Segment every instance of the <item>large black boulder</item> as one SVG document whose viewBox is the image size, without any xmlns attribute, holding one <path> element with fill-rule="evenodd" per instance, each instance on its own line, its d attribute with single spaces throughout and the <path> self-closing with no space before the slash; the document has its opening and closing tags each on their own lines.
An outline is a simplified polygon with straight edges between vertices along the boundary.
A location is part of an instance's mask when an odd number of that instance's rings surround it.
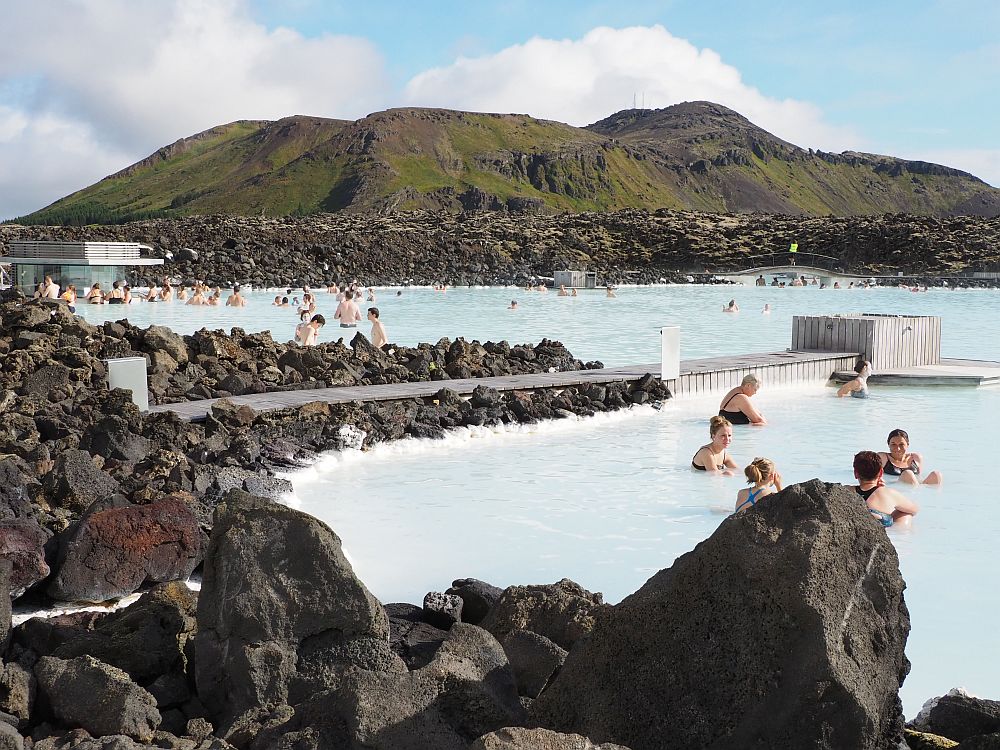
<svg viewBox="0 0 1000 750">
<path fill-rule="evenodd" d="M 68 659 L 88 654 L 124 671 L 139 684 L 146 685 L 164 675 L 183 675 L 185 668 L 185 648 L 194 635 L 196 624 L 195 619 L 196 597 L 185 583 L 175 582 L 160 585 L 142 595 L 137 602 L 125 608 L 114 611 L 101 619 L 92 630 L 85 631 L 53 650 L 52 656 Z"/>
<path fill-rule="evenodd" d="M 540 725 L 642 750 L 682 748 L 896 748 L 903 735 L 898 690 L 910 666 L 903 652 L 910 625 L 896 552 L 884 529 L 871 518 L 851 488 L 813 480 L 767 497 L 750 511 L 724 520 L 715 533 L 618 605 L 600 614 L 591 636 L 571 651 L 562 671 L 531 707 Z"/>
<path fill-rule="evenodd" d="M 324 687 L 336 685 L 338 668 L 354 665 L 367 669 L 407 670 L 389 647 L 389 626 L 385 610 L 355 575 L 342 550 L 339 537 L 322 522 L 294 509 L 233 489 L 216 509 L 210 543 L 204 562 L 204 578 L 197 611 L 198 631 L 195 642 L 196 681 L 199 697 L 223 731 L 245 712 L 289 704 Z"/>
<path fill-rule="evenodd" d="M 98 468 L 91 454 L 83 450 L 67 450 L 59 454 L 55 461 L 54 468 L 44 477 L 43 486 L 48 497 L 57 505 L 79 511 L 83 510 L 94 502 L 106 498 L 119 490 L 119 483 L 107 473 Z"/>
<path fill-rule="evenodd" d="M 40 693 L 44 696 L 56 719 L 66 726 L 83 728 L 95 736 L 114 735 L 126 735 L 142 741 L 150 741 L 162 718 L 155 706 L 155 700 L 147 691 L 137 685 L 122 671 L 89 656 L 82 656 L 70 661 L 47 656 L 41 658 L 34 667 Z"/>
<path fill-rule="evenodd" d="M 268 733 L 261 734 L 252 745 L 253 750 L 287 749 L 308 750 L 468 750 L 470 743 L 487 732 L 524 723 L 524 711 L 518 699 L 514 679 L 501 646 L 489 633 L 475 626 L 457 622 L 430 663 L 417 671 L 398 673 L 357 669 L 346 671 L 337 688 L 317 695 L 299 705 L 290 721 Z"/>
<path fill-rule="evenodd" d="M 943 696 L 928 702 L 914 721 L 915 729 L 946 737 L 957 742 L 963 743 L 972 736 L 1000 733 L 1000 701 L 978 698 L 958 688 Z"/>
</svg>

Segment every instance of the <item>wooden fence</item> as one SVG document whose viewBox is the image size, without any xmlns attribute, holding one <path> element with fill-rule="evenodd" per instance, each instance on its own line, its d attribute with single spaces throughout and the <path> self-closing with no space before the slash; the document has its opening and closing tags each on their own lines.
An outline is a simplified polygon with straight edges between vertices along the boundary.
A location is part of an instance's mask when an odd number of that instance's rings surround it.
<svg viewBox="0 0 1000 750">
<path fill-rule="evenodd" d="M 903 316 L 872 314 L 847 314 L 831 316 L 794 316 L 792 327 L 792 351 L 856 351 L 871 362 L 875 371 L 940 363 L 941 318 L 934 316 Z"/>
</svg>

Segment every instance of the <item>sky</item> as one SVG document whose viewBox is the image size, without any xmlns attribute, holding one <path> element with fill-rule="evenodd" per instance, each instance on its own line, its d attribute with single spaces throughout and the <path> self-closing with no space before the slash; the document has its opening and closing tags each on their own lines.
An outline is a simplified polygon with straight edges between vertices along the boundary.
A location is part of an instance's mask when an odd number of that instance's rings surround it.
<svg viewBox="0 0 1000 750">
<path fill-rule="evenodd" d="M 522 113 L 582 126 L 635 104 L 654 109 L 689 100 L 710 100 L 733 108 L 767 130 L 802 147 L 832 151 L 857 150 L 948 164 L 1000 186 L 1000 3 L 995 0 L 880 0 L 724 2 L 720 0 L 494 0 L 488 3 L 462 0 L 0 0 L 0 220 L 28 213 L 119 170 L 178 139 L 237 119 L 272 119 L 297 114 L 353 119 L 390 107 L 415 106 Z"/>
</svg>

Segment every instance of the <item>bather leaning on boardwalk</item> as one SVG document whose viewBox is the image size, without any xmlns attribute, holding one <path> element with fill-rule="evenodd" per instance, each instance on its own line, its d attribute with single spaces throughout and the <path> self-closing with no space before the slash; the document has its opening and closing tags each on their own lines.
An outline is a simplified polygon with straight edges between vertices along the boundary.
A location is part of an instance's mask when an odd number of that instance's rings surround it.
<svg viewBox="0 0 1000 750">
<path fill-rule="evenodd" d="M 758 392 L 760 385 L 758 378 L 752 374 L 747 374 L 742 380 L 741 384 L 727 392 L 720 405 L 719 416 L 726 417 L 733 425 L 766 425 L 767 421 L 764 417 L 755 407 L 749 399 Z"/>
</svg>

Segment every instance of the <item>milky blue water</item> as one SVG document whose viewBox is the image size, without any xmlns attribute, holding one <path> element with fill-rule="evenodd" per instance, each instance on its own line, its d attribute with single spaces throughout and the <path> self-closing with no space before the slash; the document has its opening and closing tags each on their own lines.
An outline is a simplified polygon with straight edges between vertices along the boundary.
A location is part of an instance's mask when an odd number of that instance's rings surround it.
<svg viewBox="0 0 1000 750">
<path fill-rule="evenodd" d="M 473 576 L 501 585 L 550 582 L 566 576 L 616 602 L 714 531 L 743 485 L 738 478 L 708 477 L 689 470 L 690 457 L 707 439 L 707 417 L 718 409 L 718 397 L 670 401 L 660 412 L 647 408 L 593 419 L 495 431 L 458 431 L 442 442 L 404 441 L 368 452 L 333 455 L 295 476 L 296 505 L 326 521 L 341 536 L 360 576 L 382 601 L 420 601 L 425 591 L 446 589 L 453 578 Z M 904 427 L 929 468 L 945 473 L 945 487 L 906 489 L 922 507 L 910 530 L 890 530 L 906 581 L 912 628 L 907 650 L 914 667 L 902 690 L 906 715 L 914 714 L 923 700 L 959 685 L 988 697 L 1000 697 L 1000 647 L 992 632 L 999 615 L 993 561 L 1000 521 L 995 511 L 990 431 L 1000 419 L 1000 388 L 873 388 L 871 400 L 835 399 L 832 388 L 769 389 L 766 384 L 755 399 L 771 423 L 765 428 L 738 427 L 731 452 L 742 465 L 758 454 L 774 459 L 788 483 L 814 478 L 852 483 L 851 458 L 858 449 L 883 449 L 889 429 Z M 390 340 L 409 345 L 443 336 L 518 341 L 559 338 L 578 356 L 612 365 L 657 361 L 660 325 L 681 325 L 683 358 L 783 349 L 790 344 L 791 315 L 848 312 L 942 315 L 944 355 L 1000 361 L 1000 295 L 993 291 L 836 290 L 711 287 L 622 288 L 616 300 L 592 291 L 574 299 L 507 289 L 377 292 Z M 268 306 L 271 295 L 255 294 L 246 310 L 151 304 L 129 306 L 128 318 L 138 325 L 158 322 L 188 333 L 202 326 L 284 330 L 286 340 L 294 325 L 294 311 Z M 81 307 L 91 321 L 120 318 L 121 308 Z M 722 314 L 719 308 L 734 297 L 743 309 L 738 315 Z M 333 300 L 320 293 L 320 312 L 332 313 Z M 340 330 L 327 325 L 325 338 L 340 336 Z M 770 317 L 759 314 L 766 301 L 774 309 Z M 516 297 L 520 310 L 504 309 Z"/>
<path fill-rule="evenodd" d="M 461 336 L 469 339 L 535 342 L 544 337 L 559 339 L 577 356 L 586 360 L 598 359 L 611 366 L 660 361 L 660 326 L 681 325 L 682 357 L 700 357 L 783 349 L 789 345 L 792 315 L 867 312 L 915 315 L 942 315 L 944 356 L 961 356 L 1000 360 L 1000 338 L 991 334 L 1000 318 L 1000 292 L 991 290 L 932 291 L 920 294 L 896 289 L 850 290 L 715 286 L 621 288 L 616 299 L 607 299 L 602 291 L 581 292 L 577 298 L 558 297 L 555 292 L 525 292 L 514 289 L 451 289 L 445 293 L 424 289 L 406 289 L 398 298 L 395 290 L 376 290 L 376 303 L 361 302 L 362 312 L 371 304 L 378 307 L 391 342 L 407 345 Z M 187 306 L 181 303 L 134 303 L 125 308 L 115 305 L 79 305 L 78 312 L 93 323 L 125 317 L 137 325 L 165 324 L 185 334 L 203 327 L 227 329 L 237 325 L 249 331 L 270 330 L 277 341 L 290 341 L 297 321 L 295 309 L 272 307 L 274 293 L 254 292 L 246 309 Z M 355 329 L 340 329 L 332 318 L 337 306 L 332 295 L 318 293 L 318 309 L 330 322 L 321 332 L 320 341 L 354 337 Z M 721 307 L 734 297 L 743 310 L 737 315 L 721 314 Z M 773 308 L 771 315 L 759 314 L 765 303 Z M 513 298 L 519 302 L 518 310 L 506 310 Z M 359 329 L 367 335 L 371 325 L 364 321 Z"/>
</svg>

